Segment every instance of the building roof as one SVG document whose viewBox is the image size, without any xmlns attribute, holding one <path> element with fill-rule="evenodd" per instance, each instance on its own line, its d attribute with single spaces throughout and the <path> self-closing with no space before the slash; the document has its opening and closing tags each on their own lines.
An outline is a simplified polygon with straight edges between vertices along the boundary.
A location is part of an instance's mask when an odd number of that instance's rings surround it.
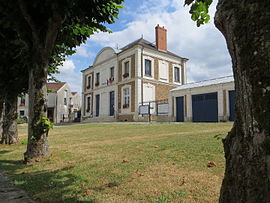
<svg viewBox="0 0 270 203">
<path fill-rule="evenodd" d="M 71 92 L 71 93 L 73 96 L 77 94 L 77 92 Z"/>
<path fill-rule="evenodd" d="M 224 77 L 223 77 L 207 80 L 202 81 L 198 82 L 190 83 L 183 85 L 174 89 L 170 90 L 171 92 L 181 90 L 189 89 L 191 88 L 202 87 L 214 85 L 226 83 L 233 82 L 234 80 L 233 76 L 226 76 Z"/>
<path fill-rule="evenodd" d="M 169 51 L 159 50 L 157 48 L 155 44 L 148 41 L 142 38 L 140 38 L 130 43 L 123 47 L 119 50 L 118 50 L 111 48 L 114 50 L 116 54 L 119 54 L 124 51 L 136 45 L 140 45 L 147 48 L 158 51 L 158 52 L 167 54 L 181 59 L 188 60 L 187 58 L 181 57 L 176 54 Z M 83 70 L 80 71 L 83 72 L 91 68 L 93 68 L 93 65 Z"/>
<path fill-rule="evenodd" d="M 158 50 L 155 44 L 148 41 L 142 38 L 139 39 L 134 41 L 127 45 L 122 48 L 121 47 L 121 52 L 126 50 L 127 49 L 128 49 L 135 45 L 140 45 L 150 49 L 158 51 L 162 53 L 168 54 L 172 56 L 187 60 L 189 59 L 181 57 L 176 54 L 173 53 L 169 51 Z"/>
<path fill-rule="evenodd" d="M 58 83 L 47 83 L 46 87 L 47 85 L 47 89 L 54 90 L 52 91 L 57 91 L 61 88 L 67 83 L 65 82 L 62 82 Z"/>
</svg>

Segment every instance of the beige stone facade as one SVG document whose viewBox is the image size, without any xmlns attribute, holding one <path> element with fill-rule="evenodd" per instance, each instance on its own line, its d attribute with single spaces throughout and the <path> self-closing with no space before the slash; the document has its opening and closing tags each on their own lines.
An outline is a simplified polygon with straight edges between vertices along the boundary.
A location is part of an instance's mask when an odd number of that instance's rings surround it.
<svg viewBox="0 0 270 203">
<path fill-rule="evenodd" d="M 82 71 L 82 78 L 83 82 L 82 87 L 83 91 L 82 112 L 82 121 L 87 122 L 112 121 L 143 121 L 148 119 L 140 114 L 140 108 L 143 104 L 160 100 L 165 100 L 169 98 L 169 90 L 182 85 L 186 83 L 186 62 L 188 59 L 178 56 L 168 51 L 163 41 L 159 42 L 162 49 L 158 49 L 157 46 L 141 38 L 131 43 L 119 50 L 115 50 L 107 46 L 99 52 L 92 66 Z M 152 117 L 158 116 L 155 108 L 151 108 Z M 167 116 L 163 115 L 160 117 L 162 121 Z M 164 31 L 164 28 L 156 30 Z M 160 36 L 164 36 L 164 32 Z"/>
<path fill-rule="evenodd" d="M 193 122 L 215 122 L 234 121 L 234 81 L 233 76 L 228 76 L 194 83 L 187 84 L 180 87 L 174 89 L 170 91 L 170 100 L 169 98 L 170 106 L 170 111 L 169 116 L 171 121 L 176 121 L 183 122 L 181 121 Z M 216 96 L 211 103 L 206 100 L 203 101 L 201 107 L 203 109 L 208 109 L 203 114 L 207 114 L 207 112 L 212 112 L 214 107 L 216 110 L 214 115 L 209 118 L 205 115 L 200 117 L 200 121 L 196 120 L 195 116 L 201 113 L 200 110 L 202 109 L 195 108 L 194 100 L 194 96 L 200 95 L 202 97 L 210 94 L 215 94 Z M 177 118 L 179 114 L 179 108 L 177 102 L 177 98 L 183 98 L 183 101 L 182 121 Z"/>
<path fill-rule="evenodd" d="M 155 100 L 163 100 L 168 99 L 168 95 L 169 91 L 177 87 L 177 85 L 166 85 L 158 83 L 152 82 L 144 82 L 144 84 L 150 84 L 154 86 L 155 86 L 156 92 L 155 96 Z"/>
</svg>

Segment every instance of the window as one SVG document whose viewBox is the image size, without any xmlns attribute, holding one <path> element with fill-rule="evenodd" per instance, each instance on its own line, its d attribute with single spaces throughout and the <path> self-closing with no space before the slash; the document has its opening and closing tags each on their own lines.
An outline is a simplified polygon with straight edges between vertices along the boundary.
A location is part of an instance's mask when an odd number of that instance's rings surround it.
<svg viewBox="0 0 270 203">
<path fill-rule="evenodd" d="M 95 86 L 99 86 L 100 78 L 100 73 L 96 73 L 96 81 Z"/>
<path fill-rule="evenodd" d="M 151 64 L 152 66 L 151 61 L 152 60 L 146 59 L 145 60 L 145 74 L 146 76 L 150 76 L 151 77 L 152 76 L 151 69 Z"/>
<path fill-rule="evenodd" d="M 96 117 L 100 116 L 99 115 L 100 105 L 100 95 L 96 95 Z"/>
<path fill-rule="evenodd" d="M 64 105 L 67 105 L 67 90 L 65 90 L 64 95 Z"/>
<path fill-rule="evenodd" d="M 174 82 L 176 82 L 180 83 L 180 68 L 178 67 L 174 67 Z"/>
<path fill-rule="evenodd" d="M 91 76 L 88 76 L 87 79 L 87 89 L 90 89 L 91 87 Z"/>
<path fill-rule="evenodd" d="M 20 106 L 25 106 L 25 97 L 21 97 L 20 100 Z"/>
<path fill-rule="evenodd" d="M 126 61 L 124 64 L 123 77 L 124 78 L 130 77 L 129 76 L 129 61 Z"/>
<path fill-rule="evenodd" d="M 114 67 L 111 67 L 110 70 L 110 79 L 114 79 Z"/>
<path fill-rule="evenodd" d="M 91 98 L 92 97 L 87 97 L 86 111 L 89 112 L 90 112 Z"/>
<path fill-rule="evenodd" d="M 168 81 L 169 77 L 167 76 L 169 75 L 168 72 L 168 63 L 164 61 L 159 61 L 159 79 L 164 81 Z"/>
<path fill-rule="evenodd" d="M 69 100 L 70 105 L 73 105 L 73 101 L 71 96 L 70 98 L 70 102 Z"/>
<path fill-rule="evenodd" d="M 129 73 L 129 61 L 128 61 L 124 63 L 124 71 L 125 75 L 127 73 Z"/>
<path fill-rule="evenodd" d="M 131 74 L 131 58 L 124 58 L 126 59 L 122 60 L 121 64 L 122 78 L 122 79 L 126 79 L 130 78 Z"/>
<path fill-rule="evenodd" d="M 129 88 L 124 88 L 123 91 L 123 108 L 128 108 L 130 103 L 130 95 Z"/>
<path fill-rule="evenodd" d="M 19 114 L 21 118 L 22 117 L 26 114 L 25 113 L 24 110 L 20 110 Z"/>
</svg>

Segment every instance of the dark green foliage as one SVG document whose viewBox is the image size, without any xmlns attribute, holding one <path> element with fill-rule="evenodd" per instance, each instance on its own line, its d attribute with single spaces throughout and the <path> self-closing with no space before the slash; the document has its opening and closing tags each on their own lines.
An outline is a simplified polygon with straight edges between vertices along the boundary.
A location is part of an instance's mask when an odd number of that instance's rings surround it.
<svg viewBox="0 0 270 203">
<path fill-rule="evenodd" d="M 53 122 L 52 122 L 46 117 L 42 117 L 41 120 L 39 120 L 36 124 L 37 127 L 44 133 L 48 133 L 51 128 L 52 130 L 53 126 Z"/>
<path fill-rule="evenodd" d="M 8 95 L 12 94 L 16 96 L 27 91 L 28 85 L 28 80 L 25 76 L 29 74 L 28 73 L 27 67 L 29 59 L 27 55 L 27 48 L 22 41 L 18 40 L 18 36 L 16 32 L 11 28 L 6 28 L 0 27 L 0 62 L 1 60 L 0 67 L 0 96 L 4 98 Z"/>
<path fill-rule="evenodd" d="M 194 21 L 196 21 L 198 28 L 201 24 L 202 25 L 209 22 L 210 18 L 209 14 L 208 13 L 209 6 L 212 4 L 212 0 L 185 0 L 185 5 L 191 5 L 190 11 L 189 12 L 191 15 L 191 19 Z"/>
<path fill-rule="evenodd" d="M 29 74 L 24 74 L 24 76 L 28 75 L 29 85 L 29 96 L 30 100 L 28 142 L 27 151 L 24 157 L 26 162 L 36 157 L 43 157 L 49 155 L 48 146 L 48 131 L 50 128 L 50 124 L 48 120 L 44 119 L 46 112 L 46 84 L 48 77 L 48 73 L 58 73 L 57 66 L 62 64 L 66 56 L 73 54 L 75 48 L 86 41 L 94 32 L 101 31 L 110 31 L 105 27 L 105 23 L 113 23 L 119 12 L 123 0 L 47 0 L 40 1 L 34 0 L 18 0 L 10 1 L 0 0 L 0 28 L 11 29 L 15 32 L 16 40 L 23 44 L 25 48 L 26 60 L 22 62 L 19 66 L 26 65 Z M 11 50 L 7 45 L 7 50 L 10 54 Z M 3 36 L 8 36 L 5 31 Z M 50 79 L 55 80 L 52 76 Z"/>
</svg>

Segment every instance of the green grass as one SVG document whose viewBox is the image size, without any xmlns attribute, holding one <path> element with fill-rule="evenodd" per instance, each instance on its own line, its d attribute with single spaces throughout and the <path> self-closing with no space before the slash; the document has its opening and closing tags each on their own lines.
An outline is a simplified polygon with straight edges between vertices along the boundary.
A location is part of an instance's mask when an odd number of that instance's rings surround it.
<svg viewBox="0 0 270 203">
<path fill-rule="evenodd" d="M 27 166 L 22 164 L 23 153 L 26 149 L 26 144 L 7 146 L 1 146 L 0 153 L 0 170 L 5 171 L 17 185 L 23 189 L 34 199 L 38 202 L 217 202 L 219 190 L 224 171 L 224 156 L 221 140 L 214 137 L 225 137 L 227 133 L 232 127 L 232 123 L 180 123 L 169 123 L 163 124 L 159 123 L 149 124 L 121 123 L 113 123 L 109 124 L 90 124 L 56 127 L 52 130 L 49 136 L 50 149 L 52 156 L 46 159 Z M 26 127 L 19 127 L 21 141 L 26 138 Z M 207 168 L 208 161 L 215 161 L 218 167 Z"/>
</svg>

